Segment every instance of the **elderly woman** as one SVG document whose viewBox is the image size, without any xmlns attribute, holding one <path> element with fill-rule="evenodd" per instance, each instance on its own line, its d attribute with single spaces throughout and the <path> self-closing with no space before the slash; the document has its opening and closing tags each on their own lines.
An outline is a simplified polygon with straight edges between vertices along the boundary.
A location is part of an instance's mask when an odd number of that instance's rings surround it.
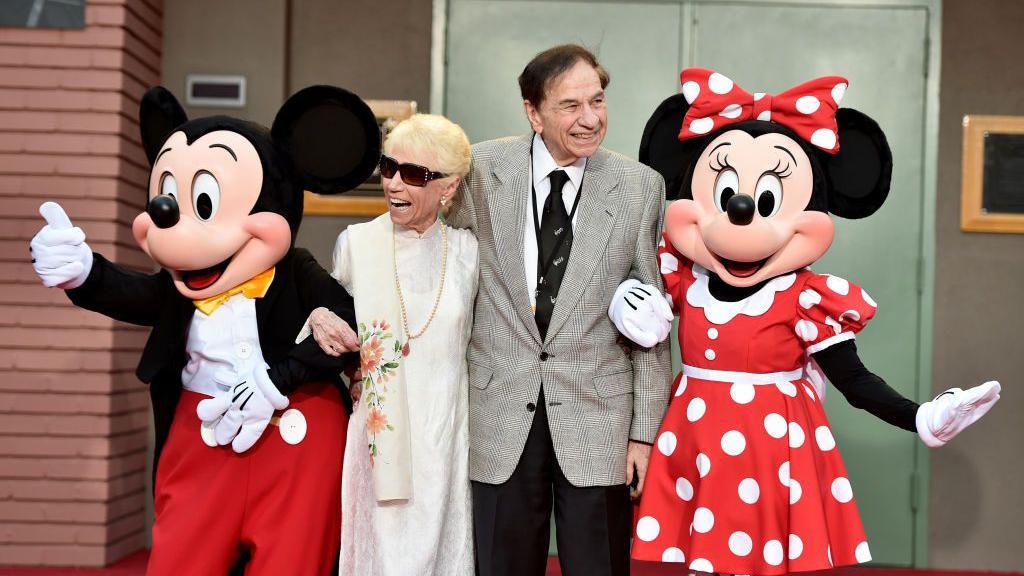
<svg viewBox="0 0 1024 576">
<path fill-rule="evenodd" d="M 472 574 L 473 566 L 471 508 L 468 473 L 468 377 L 465 357 L 472 324 L 472 309 L 477 289 L 478 253 L 476 238 L 468 231 L 448 228 L 439 216 L 450 203 L 470 164 L 470 144 L 462 129 L 442 116 L 418 114 L 398 124 L 386 139 L 380 165 L 389 212 L 370 222 L 351 226 L 339 235 L 335 248 L 333 276 L 353 295 L 357 315 L 361 381 L 353 382 L 353 397 L 361 387 L 349 426 L 342 489 L 341 575 L 430 575 Z M 311 317 L 310 324 L 317 341 L 331 354 L 344 348 L 342 341 L 329 336 L 339 333 L 338 319 L 322 308 Z"/>
</svg>

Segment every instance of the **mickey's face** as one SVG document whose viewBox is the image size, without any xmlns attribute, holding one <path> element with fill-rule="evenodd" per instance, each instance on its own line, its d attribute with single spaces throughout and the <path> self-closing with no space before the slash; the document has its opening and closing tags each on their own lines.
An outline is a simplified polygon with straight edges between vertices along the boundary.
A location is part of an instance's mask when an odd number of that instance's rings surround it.
<svg viewBox="0 0 1024 576">
<path fill-rule="evenodd" d="M 719 275 L 728 285 L 747 287 L 811 264 L 826 252 L 833 239 L 833 225 L 828 213 L 805 210 L 813 192 L 813 171 L 810 160 L 799 144 L 786 135 L 775 133 L 753 136 L 742 130 L 729 130 L 713 139 L 701 153 L 695 164 L 691 183 L 692 200 L 679 200 L 671 204 L 666 213 L 665 228 L 674 247 L 687 257 Z"/>
<path fill-rule="evenodd" d="M 287 253 L 291 243 L 291 231 L 285 216 L 270 212 L 250 213 L 261 193 L 264 169 L 255 147 L 243 135 L 227 130 L 218 130 L 203 135 L 189 145 L 185 133 L 178 131 L 169 136 L 158 153 L 150 175 L 149 188 L 150 208 L 136 218 L 133 224 L 133 236 L 145 252 L 156 262 L 170 272 L 180 293 L 189 299 L 203 299 L 225 291 L 272 267 Z"/>
</svg>

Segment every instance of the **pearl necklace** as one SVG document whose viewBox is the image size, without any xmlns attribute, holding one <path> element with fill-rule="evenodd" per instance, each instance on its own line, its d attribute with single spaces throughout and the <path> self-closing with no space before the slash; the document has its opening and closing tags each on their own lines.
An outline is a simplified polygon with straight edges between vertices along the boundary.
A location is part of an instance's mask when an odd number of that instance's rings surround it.
<svg viewBox="0 0 1024 576">
<path fill-rule="evenodd" d="M 402 324 L 404 332 L 409 338 L 402 347 L 403 356 L 408 356 L 410 349 L 409 342 L 423 335 L 433 320 L 437 311 L 445 283 L 448 245 L 446 229 L 446 224 L 440 222 L 443 243 L 442 260 L 439 288 L 430 314 L 424 326 L 415 333 L 411 333 L 408 324 L 407 311 L 397 269 L 397 248 L 393 248 L 392 252 L 395 287 L 399 298 Z M 393 240 L 394 238 L 394 226 L 393 228 Z"/>
</svg>

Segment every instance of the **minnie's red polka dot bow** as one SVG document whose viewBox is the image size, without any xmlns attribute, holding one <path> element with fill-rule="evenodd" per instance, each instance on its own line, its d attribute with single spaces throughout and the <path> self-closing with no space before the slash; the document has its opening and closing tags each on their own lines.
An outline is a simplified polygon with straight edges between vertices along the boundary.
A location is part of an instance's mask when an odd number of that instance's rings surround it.
<svg viewBox="0 0 1024 576">
<path fill-rule="evenodd" d="M 681 71 L 681 80 L 684 97 L 690 105 L 678 136 L 680 141 L 702 136 L 722 127 L 753 119 L 776 122 L 791 129 L 800 137 L 828 153 L 838 153 L 839 145 L 835 113 L 845 93 L 848 83 L 847 79 L 837 76 L 823 77 L 805 82 L 777 95 L 758 93 L 751 95 L 725 76 L 709 69 L 692 68 Z"/>
</svg>

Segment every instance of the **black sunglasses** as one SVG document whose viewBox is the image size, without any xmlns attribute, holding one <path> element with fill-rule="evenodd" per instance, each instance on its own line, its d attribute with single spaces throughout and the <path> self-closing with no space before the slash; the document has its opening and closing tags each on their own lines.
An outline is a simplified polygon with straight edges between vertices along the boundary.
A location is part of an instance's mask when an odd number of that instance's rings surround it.
<svg viewBox="0 0 1024 576">
<path fill-rule="evenodd" d="M 383 177 L 388 178 L 393 178 L 396 173 L 400 173 L 403 182 L 409 185 L 416 186 L 425 186 L 429 181 L 445 177 L 448 175 L 432 171 L 425 167 L 416 164 L 406 163 L 399 164 L 395 159 L 386 155 L 382 155 L 379 164 L 380 172 Z"/>
</svg>

